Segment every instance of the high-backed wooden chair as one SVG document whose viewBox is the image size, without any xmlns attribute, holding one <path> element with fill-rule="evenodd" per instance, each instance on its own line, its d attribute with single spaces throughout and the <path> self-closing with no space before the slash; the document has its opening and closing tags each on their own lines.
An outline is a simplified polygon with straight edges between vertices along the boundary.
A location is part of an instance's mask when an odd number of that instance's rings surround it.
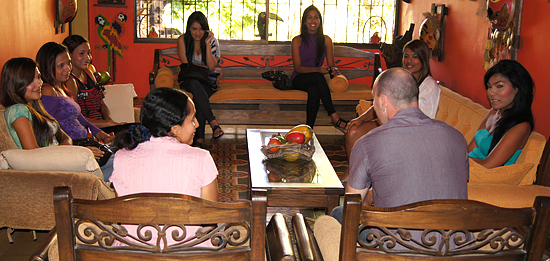
<svg viewBox="0 0 550 261">
<path fill-rule="evenodd" d="M 346 194 L 340 246 L 340 261 L 359 260 L 441 260 L 460 258 L 470 260 L 541 260 L 550 229 L 550 197 L 537 197 L 532 208 L 514 209 L 501 208 L 480 202 L 468 200 L 431 200 L 394 208 L 362 207 L 360 196 L 356 194 Z"/>
<path fill-rule="evenodd" d="M 186 195 L 141 193 L 103 201 L 94 201 L 73 199 L 69 187 L 57 187 L 54 191 L 54 202 L 59 254 L 60 260 L 139 260 L 143 259 L 176 260 L 265 260 L 266 191 L 253 191 L 252 200 L 233 203 L 223 203 L 213 202 Z M 189 240 L 185 237 L 188 226 L 209 225 L 209 228 L 201 229 Z M 139 224 L 138 230 L 141 234 L 130 236 L 128 232 L 132 233 L 131 229 L 126 230 L 121 224 Z M 218 247 L 213 250 L 194 246 L 206 241 L 211 242 Z M 176 228 L 176 232 L 164 233 L 167 227 Z M 124 242 L 124 246 L 110 245 L 114 241 Z M 176 243 L 167 246 L 167 238 L 173 239 Z M 152 235 L 157 236 L 157 240 L 150 240 Z"/>
</svg>

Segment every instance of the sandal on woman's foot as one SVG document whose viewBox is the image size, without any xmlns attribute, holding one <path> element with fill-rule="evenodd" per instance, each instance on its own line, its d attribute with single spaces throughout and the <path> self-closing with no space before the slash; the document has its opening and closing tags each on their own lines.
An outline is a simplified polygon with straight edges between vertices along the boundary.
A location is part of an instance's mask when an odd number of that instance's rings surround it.
<svg viewBox="0 0 550 261">
<path fill-rule="evenodd" d="M 216 126 L 212 127 L 213 134 L 213 138 L 216 140 L 219 140 L 224 134 L 224 133 L 220 126 L 218 125 L 214 125 Z M 217 133 L 220 134 L 216 136 L 216 132 L 219 128 L 220 131 Z"/>
<path fill-rule="evenodd" d="M 337 129 L 343 132 L 345 132 L 345 130 L 349 121 L 344 119 L 340 117 L 336 123 L 333 123 L 333 126 Z M 344 125 L 342 128 L 341 124 L 344 123 Z"/>
</svg>

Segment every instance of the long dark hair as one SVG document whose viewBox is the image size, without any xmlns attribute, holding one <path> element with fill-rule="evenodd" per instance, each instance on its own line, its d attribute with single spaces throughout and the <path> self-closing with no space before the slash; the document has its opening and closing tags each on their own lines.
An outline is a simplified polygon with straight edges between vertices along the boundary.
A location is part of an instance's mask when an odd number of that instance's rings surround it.
<svg viewBox="0 0 550 261">
<path fill-rule="evenodd" d="M 72 54 L 77 47 L 84 43 L 88 43 L 89 41 L 85 38 L 83 36 L 77 35 L 70 35 L 63 40 L 62 44 L 66 46 L 70 54 Z"/>
<path fill-rule="evenodd" d="M 40 100 L 28 101 L 25 98 L 25 94 L 29 85 L 34 81 L 35 73 L 37 66 L 36 62 L 29 58 L 23 57 L 9 59 L 4 65 L 1 73 L 0 88 L 0 99 L 1 103 L 5 108 L 17 104 L 24 104 L 29 110 L 31 114 L 33 131 L 37 142 L 40 147 L 44 147 L 50 145 L 53 141 L 54 135 L 58 142 L 62 139 L 60 128 L 54 134 L 49 125 L 49 122 L 55 122 L 59 127 L 59 124 L 44 108 Z"/>
<path fill-rule="evenodd" d="M 186 54 L 188 63 L 192 63 L 192 59 L 194 51 L 195 46 L 194 40 L 191 34 L 191 25 L 195 22 L 199 23 L 202 29 L 206 31 L 206 30 L 210 30 L 206 16 L 200 11 L 194 11 L 188 18 L 186 26 L 186 31 L 184 35 L 184 41 L 186 49 Z M 202 57 L 202 61 L 206 64 L 206 44 L 211 44 L 205 42 L 206 37 L 203 36 L 203 39 L 201 39 L 200 44 Z M 205 31 L 205 36 L 209 35 Z"/>
<path fill-rule="evenodd" d="M 534 119 L 531 108 L 534 96 L 534 81 L 529 73 L 519 62 L 512 60 L 501 60 L 487 71 L 484 77 L 484 82 L 485 88 L 487 91 L 489 79 L 493 76 L 499 74 L 509 80 L 514 88 L 518 90 L 513 100 L 512 107 L 503 112 L 502 113 L 502 117 L 497 121 L 495 129 L 493 133 L 493 139 L 489 151 L 493 149 L 507 131 L 516 125 L 523 122 L 528 122 L 532 131 L 534 128 Z"/>
<path fill-rule="evenodd" d="M 150 136 L 157 137 L 161 137 L 168 136 L 173 126 L 182 124 L 191 111 L 188 102 L 189 97 L 181 90 L 170 88 L 156 88 L 149 93 L 144 100 L 141 109 L 140 120 L 141 124 L 135 124 L 130 127 L 128 131 L 120 132 L 115 139 L 115 146 L 119 148 L 123 148 L 131 150 L 137 147 L 141 143 L 149 140 Z"/>
<path fill-rule="evenodd" d="M 418 84 L 421 84 L 428 75 L 431 75 L 431 71 L 429 62 L 430 54 L 429 47 L 424 41 L 417 39 L 407 42 L 403 48 L 403 56 L 406 49 L 410 49 L 418 58 L 422 64 L 422 68 L 420 72 L 420 77 L 416 80 Z"/>
<path fill-rule="evenodd" d="M 302 40 L 302 44 L 308 44 L 308 34 L 306 22 L 308 13 L 312 10 L 318 12 L 320 21 L 316 36 L 317 49 L 316 64 L 317 66 L 321 66 L 323 64 L 322 57 L 326 50 L 324 33 L 323 32 L 323 23 L 321 14 L 317 7 L 311 5 L 305 9 L 303 14 L 301 23 L 300 36 Z"/>
<path fill-rule="evenodd" d="M 61 44 L 54 42 L 48 42 L 41 47 L 38 52 L 36 58 L 36 62 L 40 71 L 42 72 L 41 76 L 44 83 L 55 87 L 56 77 L 55 75 L 56 71 L 56 60 L 58 55 L 68 51 L 67 47 Z M 66 88 L 65 84 L 62 84 L 61 87 L 64 92 L 69 96 L 74 95 Z"/>
</svg>

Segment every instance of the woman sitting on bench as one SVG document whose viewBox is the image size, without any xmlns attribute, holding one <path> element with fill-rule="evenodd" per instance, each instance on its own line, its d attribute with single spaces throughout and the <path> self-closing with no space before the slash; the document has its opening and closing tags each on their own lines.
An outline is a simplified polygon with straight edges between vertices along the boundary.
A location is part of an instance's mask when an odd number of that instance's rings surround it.
<svg viewBox="0 0 550 261">
<path fill-rule="evenodd" d="M 178 55 L 181 62 L 185 64 L 193 64 L 205 67 L 211 70 L 215 70 L 220 57 L 219 44 L 212 31 L 210 31 L 207 19 L 202 12 L 196 11 L 190 15 L 187 22 L 185 34 L 180 36 L 177 41 Z M 206 121 L 208 121 L 213 131 L 213 138 L 218 140 L 224 133 L 218 124 L 213 114 L 210 104 L 209 97 L 215 92 L 212 88 L 200 82 L 196 79 L 188 78 L 181 83 L 181 88 L 191 93 L 197 110 L 196 117 L 199 123 L 192 146 L 204 148 L 205 128 Z"/>
<path fill-rule="evenodd" d="M 301 24 L 301 31 L 300 35 L 293 38 L 291 46 L 294 71 L 291 77 L 293 89 L 307 91 L 308 95 L 306 109 L 306 124 L 313 128 L 321 100 L 324 107 L 331 119 L 334 126 L 339 130 L 344 131 L 347 125 L 348 121 L 339 117 L 334 108 L 329 87 L 323 75 L 329 73 L 336 75 L 340 74 L 334 64 L 334 53 L 332 39 L 328 36 L 323 34 L 323 28 L 321 15 L 319 11 L 315 6 L 311 5 L 304 11 Z M 327 61 L 327 66 L 322 66 L 325 56 Z"/>
</svg>

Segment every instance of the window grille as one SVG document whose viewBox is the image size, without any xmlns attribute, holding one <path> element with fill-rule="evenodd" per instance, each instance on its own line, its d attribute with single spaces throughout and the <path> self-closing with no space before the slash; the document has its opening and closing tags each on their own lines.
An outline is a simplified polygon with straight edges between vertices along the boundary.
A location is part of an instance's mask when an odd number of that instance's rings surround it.
<svg viewBox="0 0 550 261">
<path fill-rule="evenodd" d="M 301 18 L 304 10 L 313 3 L 320 11 L 323 19 L 324 33 L 332 38 L 335 43 L 369 43 L 377 40 L 373 35 L 377 34 L 381 42 L 391 43 L 394 33 L 398 1 L 394 0 L 319 0 L 315 1 L 291 0 L 215 0 L 211 1 L 203 0 L 134 0 L 136 16 L 136 40 L 156 38 L 163 39 L 175 39 L 185 32 L 186 20 L 192 12 L 200 10 L 207 16 L 210 28 L 219 40 L 260 40 L 265 39 L 265 10 L 269 5 L 269 14 L 268 24 L 269 32 L 268 41 L 289 41 L 295 36 L 299 34 Z"/>
</svg>

